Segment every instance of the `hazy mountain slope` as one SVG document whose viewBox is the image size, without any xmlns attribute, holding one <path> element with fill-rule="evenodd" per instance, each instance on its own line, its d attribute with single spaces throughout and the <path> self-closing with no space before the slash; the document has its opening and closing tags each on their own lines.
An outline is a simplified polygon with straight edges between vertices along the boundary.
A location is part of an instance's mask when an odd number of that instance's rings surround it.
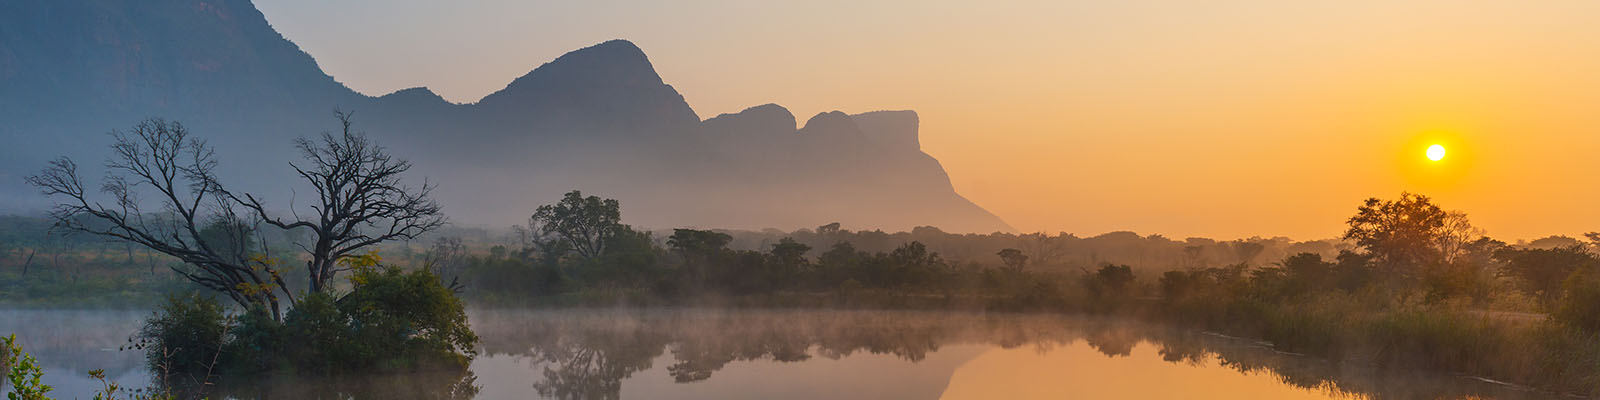
<svg viewBox="0 0 1600 400">
<path fill-rule="evenodd" d="M 234 188 L 267 194 L 284 205 L 298 189 L 289 179 L 290 139 L 334 128 L 330 113 L 335 107 L 355 112 L 357 125 L 417 165 L 416 173 L 441 184 L 439 197 L 454 220 L 470 224 L 507 225 L 522 222 L 534 208 L 573 188 L 621 199 L 628 222 L 649 227 L 798 228 L 839 221 L 853 228 L 907 229 L 922 224 L 957 232 L 1011 231 L 1004 222 L 954 192 L 940 164 L 919 149 L 915 112 L 821 113 L 797 128 L 797 118 L 779 105 L 766 105 L 702 121 L 677 92 L 657 75 L 644 52 L 628 41 L 610 41 L 572 52 L 537 68 L 475 104 L 451 104 L 425 88 L 412 88 L 377 97 L 358 95 L 322 72 L 313 59 L 274 31 L 252 4 L 243 0 L 153 1 L 148 2 L 15 0 L 0 3 L 0 140 L 0 206 L 11 211 L 38 210 L 44 202 L 20 181 L 56 155 L 70 155 L 89 165 L 104 157 L 105 131 L 127 127 L 147 115 L 179 120 L 209 140 L 223 157 L 226 176 Z"/>
</svg>

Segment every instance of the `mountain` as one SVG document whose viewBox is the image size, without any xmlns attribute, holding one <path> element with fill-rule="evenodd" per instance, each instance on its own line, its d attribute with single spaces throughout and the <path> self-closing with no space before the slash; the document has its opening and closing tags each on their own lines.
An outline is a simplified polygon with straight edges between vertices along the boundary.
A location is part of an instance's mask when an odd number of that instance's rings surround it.
<svg viewBox="0 0 1600 400">
<path fill-rule="evenodd" d="M 49 159 L 64 154 L 92 166 L 106 155 L 104 133 L 153 116 L 180 121 L 211 143 L 223 160 L 224 179 L 235 189 L 261 193 L 286 206 L 300 189 L 290 177 L 291 139 L 336 128 L 331 113 L 335 108 L 354 112 L 356 126 L 416 165 L 413 176 L 441 184 L 437 196 L 455 222 L 502 227 L 523 222 L 537 205 L 552 202 L 572 188 L 622 200 L 628 222 L 644 227 L 801 228 L 837 221 L 853 229 L 905 230 L 915 226 L 936 226 L 951 232 L 1014 231 L 1003 221 L 956 193 L 938 161 L 920 150 L 915 111 L 825 112 L 802 123 L 786 108 L 771 103 L 702 120 L 673 87 L 662 80 L 644 51 L 627 41 L 617 39 L 574 51 L 536 68 L 474 104 L 452 104 L 426 88 L 410 88 L 375 97 L 355 93 L 322 71 L 313 58 L 276 32 L 248 0 L 79 1 L 15 0 L 0 2 L 0 141 L 0 211 L 21 212 L 42 209 L 48 203 L 21 182 Z"/>
</svg>

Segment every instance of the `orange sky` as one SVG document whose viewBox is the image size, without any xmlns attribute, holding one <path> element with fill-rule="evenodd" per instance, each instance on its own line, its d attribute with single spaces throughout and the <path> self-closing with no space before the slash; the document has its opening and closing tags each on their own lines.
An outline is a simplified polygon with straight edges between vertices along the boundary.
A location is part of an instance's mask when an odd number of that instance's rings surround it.
<svg viewBox="0 0 1600 400">
<path fill-rule="evenodd" d="M 1589 1 L 1503 2 L 1423 1 L 1019 2 L 906 1 L 898 2 L 587 1 L 551 4 L 508 0 L 474 2 L 258 0 L 270 23 L 317 58 L 323 69 L 360 92 L 376 95 L 411 86 L 427 86 L 454 102 L 472 102 L 561 53 L 613 38 L 631 39 L 647 52 L 658 70 L 704 118 L 771 101 L 787 106 L 803 121 L 817 112 L 915 108 L 922 117 L 922 148 L 942 161 L 958 191 L 1023 231 L 1065 231 L 1085 235 L 1117 230 L 1225 238 L 1285 235 L 1298 238 L 1334 237 L 1362 198 L 1412 191 L 1431 195 L 1448 208 L 1461 210 L 1497 238 L 1510 240 L 1600 230 L 1600 185 L 1595 185 L 1600 111 L 1600 3 Z M 1422 153 L 1431 143 L 1443 143 L 1451 152 L 1443 162 L 1428 163 Z"/>
</svg>

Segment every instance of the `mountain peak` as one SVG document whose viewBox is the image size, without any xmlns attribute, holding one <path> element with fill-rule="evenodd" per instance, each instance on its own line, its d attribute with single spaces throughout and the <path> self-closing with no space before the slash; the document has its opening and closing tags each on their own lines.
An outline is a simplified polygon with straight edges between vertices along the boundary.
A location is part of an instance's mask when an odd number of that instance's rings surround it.
<svg viewBox="0 0 1600 400">
<path fill-rule="evenodd" d="M 761 105 L 750 107 L 738 113 L 725 113 L 703 121 L 702 125 L 709 131 L 729 134 L 760 134 L 793 133 L 796 129 L 796 119 L 790 111 L 780 105 L 770 103 Z"/>
<path fill-rule="evenodd" d="M 669 131 L 687 129 L 701 121 L 681 96 L 657 74 L 645 53 L 632 43 L 624 40 L 611 40 L 567 53 L 514 80 L 503 89 L 485 97 L 477 103 L 495 112 L 509 112 L 560 125 L 559 130 L 573 131 L 580 126 L 588 130 L 618 133 L 650 127 L 647 131 Z M 538 115 L 526 115 L 531 111 Z"/>
<path fill-rule="evenodd" d="M 640 47 L 626 40 L 616 39 L 569 52 L 550 62 L 544 64 L 511 82 L 505 89 L 485 97 L 483 101 L 488 102 L 505 95 L 524 91 L 551 88 L 582 88 L 657 87 L 665 85 Z"/>
<path fill-rule="evenodd" d="M 808 120 L 799 132 L 804 133 L 833 135 L 844 134 L 849 134 L 860 135 L 859 128 L 850 116 L 840 111 L 830 111 L 817 114 Z"/>
<path fill-rule="evenodd" d="M 921 150 L 918 136 L 919 118 L 915 111 L 907 110 L 897 110 L 895 111 L 876 111 L 852 115 L 853 120 L 865 135 L 890 149 L 903 150 Z"/>
</svg>

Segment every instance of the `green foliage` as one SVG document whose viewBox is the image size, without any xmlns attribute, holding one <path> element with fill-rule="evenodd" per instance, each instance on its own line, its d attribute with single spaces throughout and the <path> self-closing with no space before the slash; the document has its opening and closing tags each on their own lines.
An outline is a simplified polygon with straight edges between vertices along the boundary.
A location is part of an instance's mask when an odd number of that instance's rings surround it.
<svg viewBox="0 0 1600 400">
<path fill-rule="evenodd" d="M 172 383 L 186 385 L 202 385 L 212 377 L 232 321 L 225 313 L 223 306 L 212 298 L 194 293 L 170 296 L 160 309 L 146 320 L 132 347 L 144 350 L 148 367 L 163 377 L 180 380 Z"/>
<path fill-rule="evenodd" d="M 1022 270 L 1026 265 L 1029 257 L 1020 250 L 1013 248 L 1005 248 L 996 253 L 1001 259 L 1004 265 L 1011 269 Z"/>
<path fill-rule="evenodd" d="M 1600 271 L 1586 270 L 1578 270 L 1565 280 L 1565 294 L 1556 305 L 1552 317 L 1556 321 L 1571 327 L 1579 329 L 1592 334 L 1600 334 Z"/>
<path fill-rule="evenodd" d="M 381 370 L 413 370 L 446 366 L 464 368 L 476 353 L 475 348 L 478 339 L 468 325 L 463 303 L 447 288 L 441 285 L 437 276 L 426 270 L 403 272 L 397 269 L 389 268 L 380 271 L 360 272 L 364 282 L 338 302 L 340 314 L 351 322 L 350 339 L 336 348 L 349 351 L 346 363 L 357 371 L 373 368 Z"/>
<path fill-rule="evenodd" d="M 303 373 L 314 375 L 332 373 L 340 369 L 344 351 L 343 346 L 350 340 L 348 318 L 341 314 L 332 295 L 324 293 L 312 293 L 302 298 L 286 316 L 281 330 L 282 336 L 278 353 L 286 362 Z"/>
<path fill-rule="evenodd" d="M 265 307 L 257 306 L 249 309 L 237 319 L 237 326 L 231 329 L 229 340 L 223 345 L 221 364 L 228 367 L 228 372 L 232 374 L 246 374 L 270 371 L 282 367 L 277 362 L 279 358 L 278 353 L 284 349 L 285 334 L 282 325 L 272 317 Z"/>
<path fill-rule="evenodd" d="M 1125 306 L 1136 294 L 1136 278 L 1131 267 L 1124 265 L 1111 265 L 1107 264 L 1093 273 L 1085 274 L 1080 282 L 1089 295 L 1089 309 L 1096 311 L 1111 311 Z"/>
<path fill-rule="evenodd" d="M 6 393 L 8 400 L 48 400 L 47 393 L 54 389 L 50 386 L 42 383 L 42 369 L 33 356 L 24 352 L 20 344 L 16 344 L 16 336 L 12 334 L 4 338 L 4 357 L 0 357 L 0 364 L 6 367 L 6 381 L 11 385 L 11 392 Z"/>
<path fill-rule="evenodd" d="M 1436 245 L 1445 226 L 1447 213 L 1431 201 L 1427 196 L 1403 192 L 1398 200 L 1384 201 L 1374 198 L 1368 199 L 1347 222 L 1350 227 L 1344 235 L 1345 239 L 1354 241 L 1360 246 L 1375 255 L 1385 266 L 1404 273 L 1404 267 L 1426 265 L 1437 262 L 1443 258 Z"/>
<path fill-rule="evenodd" d="M 1580 244 L 1549 249 L 1527 248 L 1528 249 L 1506 248 L 1495 252 L 1494 257 L 1505 262 L 1501 273 L 1513 278 L 1520 288 L 1530 295 L 1536 296 L 1547 305 L 1553 305 L 1562 295 L 1563 286 L 1576 272 L 1593 270 L 1600 266 L 1600 260 Z"/>
<path fill-rule="evenodd" d="M 217 301 L 197 295 L 174 297 L 145 324 L 136 347 L 145 349 L 151 368 L 163 376 L 162 381 L 189 390 L 203 390 L 214 375 L 224 380 L 277 372 L 292 372 L 303 375 L 324 376 L 372 372 L 463 371 L 475 352 L 478 337 L 470 330 L 462 301 L 429 270 L 404 271 L 381 266 L 355 268 L 352 291 L 339 299 L 322 291 L 302 296 L 280 324 L 263 307 L 252 308 L 236 318 L 227 316 Z"/>
<path fill-rule="evenodd" d="M 103 387 L 94 392 L 93 400 L 115 400 L 125 398 L 129 400 L 176 400 L 177 396 L 168 391 L 155 389 L 146 390 L 138 389 L 130 390 L 114 382 L 107 381 L 104 369 L 96 369 L 88 372 L 89 377 L 98 381 Z M 127 397 L 120 397 L 124 393 Z"/>
<path fill-rule="evenodd" d="M 620 203 L 613 199 L 603 199 L 597 196 L 584 197 L 580 191 L 575 190 L 565 194 L 560 202 L 550 205 L 543 205 L 537 208 L 531 219 L 537 226 L 532 228 L 545 235 L 555 235 L 566 246 L 585 258 L 593 258 L 604 254 L 611 238 L 626 226 L 620 223 Z"/>
</svg>

